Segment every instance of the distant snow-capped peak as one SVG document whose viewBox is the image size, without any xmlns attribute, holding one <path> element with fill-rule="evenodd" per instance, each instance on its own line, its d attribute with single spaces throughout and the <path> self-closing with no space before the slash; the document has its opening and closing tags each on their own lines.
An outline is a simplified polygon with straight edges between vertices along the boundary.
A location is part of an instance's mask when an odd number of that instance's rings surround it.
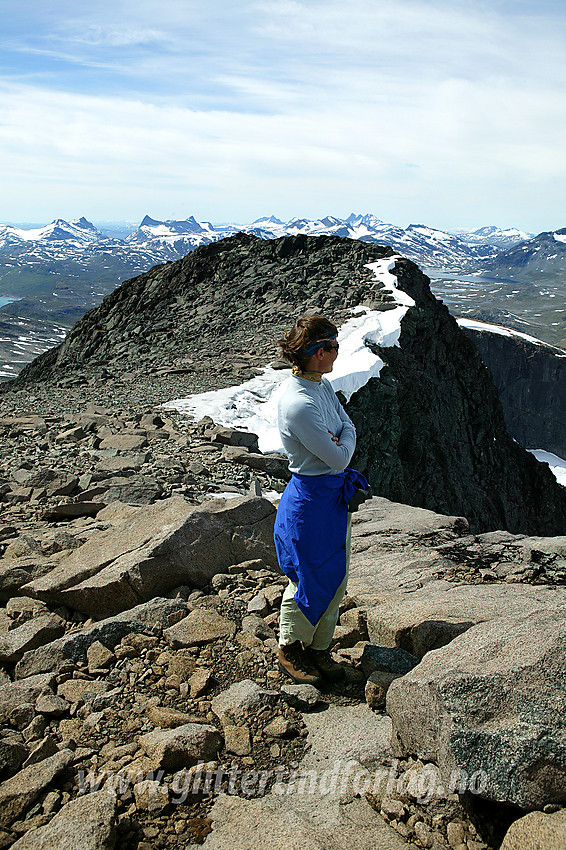
<svg viewBox="0 0 566 850">
<path fill-rule="evenodd" d="M 205 226 L 200 223 L 192 216 L 184 220 L 169 220 L 161 221 L 153 219 L 150 216 L 146 215 L 139 226 L 138 230 L 144 230 L 159 236 L 168 234 L 173 235 L 183 235 L 189 233 L 198 233 L 210 229 L 211 225 Z"/>
<path fill-rule="evenodd" d="M 480 245 L 488 243 L 498 248 L 503 249 L 509 248 L 524 241 L 527 241 L 533 238 L 533 234 L 521 230 L 516 228 L 501 228 L 495 225 L 491 225 L 475 229 L 460 229 L 451 231 L 466 243 L 472 245 Z"/>
<path fill-rule="evenodd" d="M 261 217 L 257 219 L 252 222 L 252 226 L 264 224 L 284 225 L 284 222 L 280 219 L 273 215 L 266 217 L 268 216 Z"/>
<path fill-rule="evenodd" d="M 105 239 L 104 235 L 90 222 L 82 216 L 80 219 L 69 222 L 59 218 L 49 224 L 39 228 L 23 228 L 7 225 L 0 225 L 0 245 L 9 244 L 13 245 L 29 243 L 54 242 L 59 241 L 63 242 L 70 241 L 78 242 L 85 245 Z"/>
</svg>

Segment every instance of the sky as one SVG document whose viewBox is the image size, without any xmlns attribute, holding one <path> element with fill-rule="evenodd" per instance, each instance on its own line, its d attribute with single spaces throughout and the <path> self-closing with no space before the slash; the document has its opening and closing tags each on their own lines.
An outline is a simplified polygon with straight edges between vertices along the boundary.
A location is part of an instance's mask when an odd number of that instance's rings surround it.
<svg viewBox="0 0 566 850">
<path fill-rule="evenodd" d="M 154 218 L 246 223 L 270 213 L 283 218 L 370 213 L 395 224 L 423 223 L 445 229 L 497 225 L 537 232 L 565 227 L 566 167 L 566 4 L 561 0 L 341 0 L 127 0 L 2 0 L 2 29 L 0 33 L 0 222 L 44 224 L 56 218 L 139 222 L 146 213 Z"/>
</svg>

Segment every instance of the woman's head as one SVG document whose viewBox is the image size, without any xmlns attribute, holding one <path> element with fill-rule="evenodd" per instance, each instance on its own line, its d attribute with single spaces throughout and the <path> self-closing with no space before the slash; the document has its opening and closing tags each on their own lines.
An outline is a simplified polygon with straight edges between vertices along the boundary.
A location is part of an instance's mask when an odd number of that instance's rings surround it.
<svg viewBox="0 0 566 850">
<path fill-rule="evenodd" d="M 319 315 L 308 315 L 299 318 L 292 329 L 285 332 L 285 338 L 278 341 L 283 357 L 304 371 L 307 361 L 321 348 L 326 348 L 337 338 L 338 330 L 334 324 L 324 317 Z"/>
</svg>

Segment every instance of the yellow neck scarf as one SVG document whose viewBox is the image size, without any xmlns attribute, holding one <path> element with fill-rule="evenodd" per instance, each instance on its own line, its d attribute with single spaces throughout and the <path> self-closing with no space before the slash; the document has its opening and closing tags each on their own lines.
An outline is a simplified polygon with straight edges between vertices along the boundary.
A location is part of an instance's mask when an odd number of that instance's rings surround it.
<svg viewBox="0 0 566 850">
<path fill-rule="evenodd" d="M 301 377 L 314 382 L 321 382 L 322 377 L 322 373 L 309 371 L 303 371 L 296 365 L 292 367 L 292 374 L 296 376 Z"/>
</svg>

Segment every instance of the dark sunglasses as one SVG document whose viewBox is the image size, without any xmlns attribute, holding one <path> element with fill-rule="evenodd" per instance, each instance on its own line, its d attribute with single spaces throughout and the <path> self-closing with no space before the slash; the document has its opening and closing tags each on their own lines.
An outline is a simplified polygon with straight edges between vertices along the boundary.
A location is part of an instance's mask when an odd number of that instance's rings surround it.
<svg viewBox="0 0 566 850">
<path fill-rule="evenodd" d="M 322 346 L 325 351 L 330 351 L 334 349 L 338 354 L 339 348 L 339 343 L 337 342 L 333 343 L 329 342 L 324 342 Z"/>
</svg>

